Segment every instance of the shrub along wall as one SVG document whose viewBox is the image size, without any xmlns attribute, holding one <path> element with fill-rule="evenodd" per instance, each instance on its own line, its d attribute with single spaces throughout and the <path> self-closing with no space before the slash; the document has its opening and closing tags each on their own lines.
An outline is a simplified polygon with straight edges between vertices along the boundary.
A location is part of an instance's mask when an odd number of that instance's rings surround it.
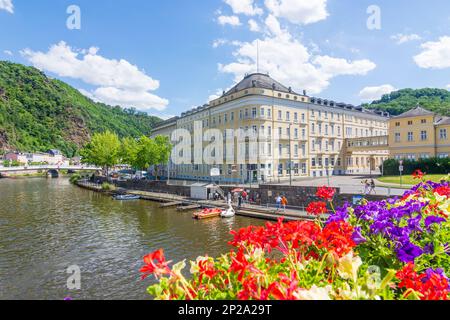
<svg viewBox="0 0 450 320">
<path fill-rule="evenodd" d="M 403 160 L 403 164 L 404 170 L 403 174 L 408 175 L 412 174 L 415 170 L 419 169 L 428 174 L 446 174 L 450 173 L 450 158 L 428 158 L 430 159 L 408 160 Z M 384 175 L 390 176 L 391 175 L 400 175 L 399 169 L 400 165 L 399 160 L 393 159 L 389 159 L 384 162 Z"/>
</svg>

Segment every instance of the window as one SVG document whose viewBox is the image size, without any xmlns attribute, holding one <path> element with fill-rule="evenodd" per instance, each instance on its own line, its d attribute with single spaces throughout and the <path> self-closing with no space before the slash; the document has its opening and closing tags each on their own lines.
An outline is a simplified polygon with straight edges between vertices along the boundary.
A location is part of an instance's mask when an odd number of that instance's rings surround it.
<svg viewBox="0 0 450 320">
<path fill-rule="evenodd" d="M 294 131 L 294 138 L 297 139 L 298 139 L 298 128 L 295 128 Z"/>
<path fill-rule="evenodd" d="M 408 141 L 411 142 L 413 141 L 413 132 L 408 132 Z"/>
<path fill-rule="evenodd" d="M 421 140 L 423 141 L 427 140 L 428 136 L 427 138 L 427 131 L 421 131 Z"/>
<path fill-rule="evenodd" d="M 316 158 L 312 158 L 311 161 L 312 168 L 313 167 L 317 166 L 316 165 Z"/>
<path fill-rule="evenodd" d="M 302 138 L 305 139 L 306 139 L 306 129 L 302 129 Z"/>
<path fill-rule="evenodd" d="M 279 126 L 278 131 L 279 137 L 283 136 L 282 135 L 282 128 L 280 127 Z"/>
<path fill-rule="evenodd" d="M 268 136 L 272 136 L 272 130 L 271 126 L 268 126 Z"/>
<path fill-rule="evenodd" d="M 268 143 L 268 155 L 271 156 L 272 154 L 272 144 L 270 143 Z"/>
<path fill-rule="evenodd" d="M 294 122 L 298 122 L 298 114 L 296 111 L 294 114 Z"/>
<path fill-rule="evenodd" d="M 302 169 L 302 174 L 306 174 L 306 169 L 307 171 L 306 167 L 306 163 L 302 163 L 301 165 Z"/>
<path fill-rule="evenodd" d="M 395 142 L 398 143 L 401 141 L 401 134 L 399 133 L 395 133 Z"/>
<path fill-rule="evenodd" d="M 286 112 L 286 121 L 290 121 L 290 112 Z"/>
<path fill-rule="evenodd" d="M 322 157 L 319 157 L 318 159 L 318 163 L 319 167 L 322 167 L 323 165 L 323 161 Z"/>
<path fill-rule="evenodd" d="M 281 175 L 283 174 L 283 164 L 279 164 L 278 167 L 278 174 Z"/>
<path fill-rule="evenodd" d="M 279 150 L 279 155 L 282 155 L 282 144 L 279 144 L 279 149 L 278 152 Z"/>
<path fill-rule="evenodd" d="M 234 121 L 234 112 L 231 112 L 230 120 L 233 121 Z"/>
<path fill-rule="evenodd" d="M 440 139 L 442 140 L 446 140 L 447 138 L 447 129 L 440 129 Z"/>
<path fill-rule="evenodd" d="M 408 121 L 408 125 L 413 125 L 413 121 Z"/>
<path fill-rule="evenodd" d="M 252 111 L 252 118 L 256 118 L 257 116 L 257 108 L 253 108 Z"/>
<path fill-rule="evenodd" d="M 320 136 L 322 133 L 322 124 L 318 124 L 318 129 Z"/>
<path fill-rule="evenodd" d="M 282 111 L 278 111 L 278 120 L 282 120 Z"/>
<path fill-rule="evenodd" d="M 271 117 L 271 109 L 268 109 L 267 111 L 267 115 L 270 119 Z"/>
<path fill-rule="evenodd" d="M 329 131 L 329 127 L 326 123 L 325 128 L 325 135 L 328 135 Z"/>
<path fill-rule="evenodd" d="M 302 156 L 306 156 L 306 146 L 304 143 L 301 147 L 302 151 Z"/>
<path fill-rule="evenodd" d="M 335 158 L 333 157 L 331 157 L 330 161 L 331 159 L 331 166 L 335 166 Z"/>
<path fill-rule="evenodd" d="M 228 121 L 228 114 L 224 114 L 224 123 L 227 123 Z"/>
<path fill-rule="evenodd" d="M 313 122 L 311 125 L 311 130 L 312 134 L 315 134 L 315 125 Z"/>
<path fill-rule="evenodd" d="M 303 112 L 302 117 L 302 122 L 305 122 L 305 115 Z"/>
<path fill-rule="evenodd" d="M 265 115 L 265 110 L 266 109 L 262 108 L 260 110 L 260 114 L 263 118 Z"/>
<path fill-rule="evenodd" d="M 422 124 L 426 124 L 427 122 L 427 120 L 426 119 L 422 119 L 421 122 Z"/>
<path fill-rule="evenodd" d="M 337 166 L 341 166 L 341 158 L 338 158 L 337 161 Z"/>
<path fill-rule="evenodd" d="M 315 140 L 314 139 L 311 141 L 311 145 L 312 151 L 315 151 L 315 146 L 316 148 L 315 144 Z"/>
<path fill-rule="evenodd" d="M 243 112 L 241 109 L 239 112 L 239 118 L 242 119 L 243 117 Z"/>
<path fill-rule="evenodd" d="M 294 147 L 294 156 L 297 157 L 298 157 L 299 154 L 298 153 L 299 147 L 298 149 L 298 144 L 295 144 Z"/>
<path fill-rule="evenodd" d="M 395 125 L 396 127 L 400 127 L 400 122 L 396 122 Z"/>
</svg>

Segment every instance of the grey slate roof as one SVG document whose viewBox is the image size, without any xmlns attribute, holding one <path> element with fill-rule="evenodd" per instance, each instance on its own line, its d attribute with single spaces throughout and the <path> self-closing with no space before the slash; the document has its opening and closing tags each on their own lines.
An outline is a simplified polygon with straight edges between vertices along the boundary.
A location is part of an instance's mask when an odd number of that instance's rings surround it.
<svg viewBox="0 0 450 320">
<path fill-rule="evenodd" d="M 436 125 L 450 125 L 450 117 L 447 117 L 443 116 L 443 117 L 436 121 Z"/>
<path fill-rule="evenodd" d="M 402 114 L 395 117 L 393 118 L 405 118 L 421 116 L 426 116 L 435 115 L 435 113 L 427 110 L 419 106 L 415 107 L 417 108 L 408 111 Z"/>
<path fill-rule="evenodd" d="M 261 73 L 254 73 L 248 75 L 240 82 L 227 92 L 226 91 L 225 96 L 227 96 L 239 91 L 247 89 L 256 87 L 257 88 L 261 88 L 279 91 L 287 93 L 297 94 L 290 88 L 288 88 L 277 81 L 271 78 L 269 75 Z"/>
</svg>

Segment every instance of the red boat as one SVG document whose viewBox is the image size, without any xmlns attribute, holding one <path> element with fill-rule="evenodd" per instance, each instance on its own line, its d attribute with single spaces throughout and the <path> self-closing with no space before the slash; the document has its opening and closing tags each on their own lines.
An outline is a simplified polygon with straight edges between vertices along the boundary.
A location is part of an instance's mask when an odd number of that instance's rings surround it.
<svg viewBox="0 0 450 320">
<path fill-rule="evenodd" d="M 204 210 L 193 213 L 193 218 L 196 219 L 200 219 L 198 220 L 212 218 L 216 217 L 220 217 L 221 213 L 222 213 L 222 209 L 214 208 L 216 209 L 204 209 Z"/>
</svg>

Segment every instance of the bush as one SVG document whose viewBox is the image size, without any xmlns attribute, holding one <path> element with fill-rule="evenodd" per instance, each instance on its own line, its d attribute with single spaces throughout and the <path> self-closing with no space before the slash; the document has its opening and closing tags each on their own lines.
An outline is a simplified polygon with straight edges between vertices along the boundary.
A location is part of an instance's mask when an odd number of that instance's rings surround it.
<svg viewBox="0 0 450 320">
<path fill-rule="evenodd" d="M 418 169 L 427 174 L 440 174 L 447 175 L 450 171 L 450 158 L 427 158 L 429 159 L 409 160 L 403 160 L 403 165 L 404 169 L 403 174 L 408 176 Z M 384 175 L 389 176 L 395 176 L 400 174 L 399 169 L 400 165 L 399 160 L 393 159 L 389 159 L 384 162 Z"/>
<path fill-rule="evenodd" d="M 76 173 L 77 174 L 73 174 L 70 178 L 69 181 L 74 184 L 78 182 L 78 181 L 82 179 L 81 175 Z"/>
<path fill-rule="evenodd" d="M 115 185 L 105 182 L 102 185 L 102 190 L 105 191 L 114 191 L 116 189 Z"/>
</svg>

